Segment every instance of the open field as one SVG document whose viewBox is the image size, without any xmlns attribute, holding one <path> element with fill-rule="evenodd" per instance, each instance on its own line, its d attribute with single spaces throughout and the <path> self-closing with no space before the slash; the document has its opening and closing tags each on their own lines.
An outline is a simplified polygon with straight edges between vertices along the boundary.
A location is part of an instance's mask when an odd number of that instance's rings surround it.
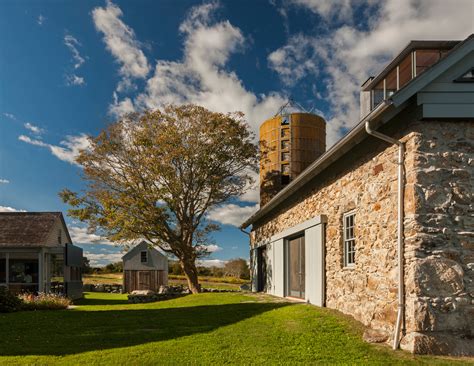
<svg viewBox="0 0 474 366">
<path fill-rule="evenodd" d="M 199 278 L 201 285 L 206 288 L 211 288 L 235 290 L 239 290 L 241 284 L 247 283 L 250 281 L 231 278 L 221 278 L 205 276 Z M 123 277 L 122 273 L 107 273 L 105 274 L 91 274 L 83 275 L 83 280 L 85 284 L 123 284 Z M 182 275 L 169 275 L 169 285 L 186 285 L 186 278 Z"/>
<path fill-rule="evenodd" d="M 268 296 L 236 293 L 207 293 L 187 296 L 172 300 L 145 304 L 127 304 L 126 295 L 97 293 L 89 293 L 84 300 L 76 302 L 78 306 L 70 310 L 25 312 L 0 315 L 0 329 L 9 330 L 0 333 L 0 365 L 44 364 L 53 365 L 83 365 L 102 364 L 106 365 L 189 364 L 315 364 L 319 363 L 372 364 L 466 364 L 468 360 L 458 360 L 429 357 L 416 357 L 401 351 L 394 352 L 385 346 L 375 346 L 363 342 L 361 338 L 362 328 L 359 323 L 334 311 L 305 304 L 284 302 Z"/>
</svg>

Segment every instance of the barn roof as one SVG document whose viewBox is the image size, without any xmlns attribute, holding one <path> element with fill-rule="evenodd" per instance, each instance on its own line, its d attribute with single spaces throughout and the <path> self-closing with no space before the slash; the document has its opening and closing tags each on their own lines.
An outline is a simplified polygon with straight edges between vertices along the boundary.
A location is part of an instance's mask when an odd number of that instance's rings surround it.
<svg viewBox="0 0 474 366">
<path fill-rule="evenodd" d="M 49 235 L 55 226 L 60 219 L 65 229 L 66 234 L 70 243 L 72 243 L 63 216 L 61 212 L 4 212 L 0 214 L 0 246 L 40 247 L 45 245 Z"/>
</svg>

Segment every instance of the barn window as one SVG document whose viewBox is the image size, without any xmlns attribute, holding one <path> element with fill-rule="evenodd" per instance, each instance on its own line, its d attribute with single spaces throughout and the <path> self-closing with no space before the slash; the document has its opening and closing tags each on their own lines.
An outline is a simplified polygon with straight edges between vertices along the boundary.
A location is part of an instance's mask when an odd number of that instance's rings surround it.
<svg viewBox="0 0 474 366">
<path fill-rule="evenodd" d="M 343 215 L 343 227 L 344 249 L 344 267 L 351 267 L 355 266 L 355 235 L 354 231 L 355 225 L 355 212 L 351 211 Z"/>
<path fill-rule="evenodd" d="M 147 253 L 148 255 L 147 251 L 141 251 L 141 263 L 146 263 L 147 261 Z"/>
</svg>

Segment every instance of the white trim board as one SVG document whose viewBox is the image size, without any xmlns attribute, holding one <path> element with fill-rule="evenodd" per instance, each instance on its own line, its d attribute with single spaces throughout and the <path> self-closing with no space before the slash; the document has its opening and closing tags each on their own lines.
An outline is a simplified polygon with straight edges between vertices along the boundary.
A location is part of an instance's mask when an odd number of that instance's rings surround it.
<svg viewBox="0 0 474 366">
<path fill-rule="evenodd" d="M 293 235 L 308 229 L 314 226 L 327 223 L 327 217 L 324 215 L 318 215 L 314 217 L 301 223 L 289 228 L 282 231 L 274 235 L 269 239 L 263 240 L 255 245 L 254 248 L 257 248 L 271 243 L 276 241 Z"/>
</svg>

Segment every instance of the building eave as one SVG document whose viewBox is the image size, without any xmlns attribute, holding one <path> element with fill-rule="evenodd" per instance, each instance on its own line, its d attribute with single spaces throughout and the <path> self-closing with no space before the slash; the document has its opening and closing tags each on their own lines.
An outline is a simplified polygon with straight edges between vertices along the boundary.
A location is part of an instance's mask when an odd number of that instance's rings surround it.
<svg viewBox="0 0 474 366">
<path fill-rule="evenodd" d="M 385 101 L 365 117 L 342 138 L 320 157 L 309 166 L 287 186 L 279 192 L 264 206 L 241 225 L 241 228 L 244 229 L 255 222 L 263 218 L 299 189 L 304 186 L 326 168 L 359 143 L 368 136 L 365 132 L 365 121 L 376 118 L 380 119 L 385 112 L 391 107 L 391 101 Z"/>
</svg>

